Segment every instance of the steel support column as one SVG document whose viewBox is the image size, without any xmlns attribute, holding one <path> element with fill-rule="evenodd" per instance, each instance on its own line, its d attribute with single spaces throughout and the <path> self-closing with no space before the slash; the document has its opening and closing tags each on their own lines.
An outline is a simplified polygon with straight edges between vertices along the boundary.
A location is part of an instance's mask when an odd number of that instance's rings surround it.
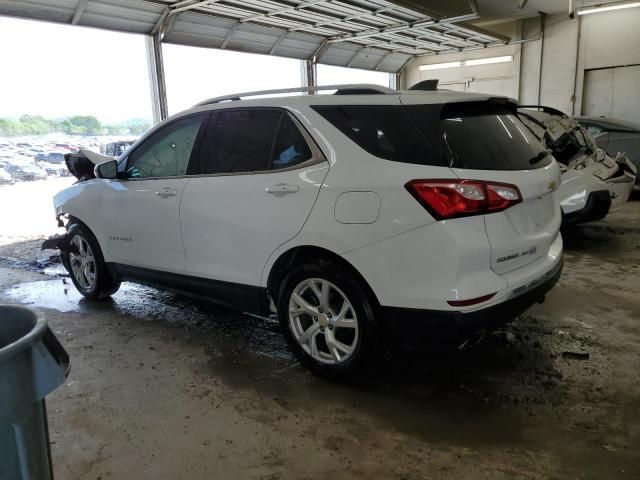
<svg viewBox="0 0 640 480">
<path fill-rule="evenodd" d="M 397 73 L 390 73 L 389 76 L 389 88 L 396 90 L 400 90 L 401 88 L 400 77 L 400 73 L 399 72 Z"/>
<path fill-rule="evenodd" d="M 309 59 L 301 61 L 301 82 L 302 86 L 310 87 L 317 86 L 317 62 L 313 59 Z"/>
<path fill-rule="evenodd" d="M 162 46 L 160 38 L 160 31 L 154 35 L 150 35 L 146 37 L 147 64 L 149 76 L 153 116 L 154 124 L 158 123 L 168 117 L 168 108 L 165 79 L 162 50 Z"/>
</svg>

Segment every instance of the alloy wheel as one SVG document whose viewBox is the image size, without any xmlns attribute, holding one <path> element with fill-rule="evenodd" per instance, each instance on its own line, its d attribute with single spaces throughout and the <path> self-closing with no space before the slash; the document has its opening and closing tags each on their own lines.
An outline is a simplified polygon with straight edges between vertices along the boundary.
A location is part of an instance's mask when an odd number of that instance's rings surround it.
<svg viewBox="0 0 640 480">
<path fill-rule="evenodd" d="M 324 279 L 316 278 L 310 278 L 302 281 L 292 291 L 289 302 L 289 326 L 295 338 L 304 351 L 317 361 L 327 364 L 339 364 L 345 362 L 354 352 L 359 339 L 358 322 L 354 308 L 345 294 L 334 284 Z"/>
<path fill-rule="evenodd" d="M 96 261 L 92 250 L 88 242 L 81 235 L 75 235 L 70 242 L 69 257 L 69 262 L 74 278 L 81 287 L 86 290 L 93 290 L 96 280 Z"/>
</svg>

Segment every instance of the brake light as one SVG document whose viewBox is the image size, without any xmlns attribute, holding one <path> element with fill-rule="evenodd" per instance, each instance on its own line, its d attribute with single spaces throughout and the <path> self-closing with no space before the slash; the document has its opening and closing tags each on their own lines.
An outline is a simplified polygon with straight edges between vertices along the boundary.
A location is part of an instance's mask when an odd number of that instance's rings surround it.
<svg viewBox="0 0 640 480">
<path fill-rule="evenodd" d="M 486 301 L 494 297 L 496 293 L 493 293 L 472 299 L 460 300 L 448 300 L 447 302 L 449 305 L 458 307 L 463 306 L 469 306 L 481 303 Z"/>
<path fill-rule="evenodd" d="M 426 209 L 438 220 L 454 218 L 502 211 L 522 201 L 522 197 L 517 186 L 504 183 L 475 180 L 449 179 L 436 179 L 434 180 L 414 180 L 407 183 L 405 187 L 416 199 Z"/>
</svg>

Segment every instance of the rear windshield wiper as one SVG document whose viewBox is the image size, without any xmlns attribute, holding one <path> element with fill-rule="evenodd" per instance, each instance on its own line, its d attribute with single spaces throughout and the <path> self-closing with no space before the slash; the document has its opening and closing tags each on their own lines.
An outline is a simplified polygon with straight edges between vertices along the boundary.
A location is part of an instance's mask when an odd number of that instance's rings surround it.
<svg viewBox="0 0 640 480">
<path fill-rule="evenodd" d="M 545 149 L 529 160 L 529 165 L 533 165 L 545 158 L 552 153 L 552 149 Z"/>
</svg>

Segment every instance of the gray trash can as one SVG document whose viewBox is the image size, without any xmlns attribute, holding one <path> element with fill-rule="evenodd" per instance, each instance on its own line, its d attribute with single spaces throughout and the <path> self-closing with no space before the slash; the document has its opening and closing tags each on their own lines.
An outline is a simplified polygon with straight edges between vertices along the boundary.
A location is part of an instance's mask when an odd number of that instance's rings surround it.
<svg viewBox="0 0 640 480">
<path fill-rule="evenodd" d="M 53 479 L 45 401 L 45 396 L 65 381 L 70 366 L 69 357 L 55 336 L 48 327 L 45 319 L 29 309 L 20 306 L 0 305 L 0 480 L 48 480 Z"/>
</svg>

